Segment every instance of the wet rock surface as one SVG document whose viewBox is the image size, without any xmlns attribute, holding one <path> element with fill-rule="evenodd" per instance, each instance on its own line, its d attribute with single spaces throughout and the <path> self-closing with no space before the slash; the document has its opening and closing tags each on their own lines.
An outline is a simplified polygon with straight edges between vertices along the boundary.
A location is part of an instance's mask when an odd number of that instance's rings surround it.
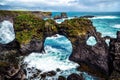
<svg viewBox="0 0 120 80">
<path fill-rule="evenodd" d="M 70 75 L 67 77 L 67 80 L 86 80 L 81 76 L 83 75 L 79 75 L 74 73 Z"/>
<path fill-rule="evenodd" d="M 61 76 L 60 77 L 59 75 L 58 80 L 67 80 L 65 77 Z"/>
</svg>

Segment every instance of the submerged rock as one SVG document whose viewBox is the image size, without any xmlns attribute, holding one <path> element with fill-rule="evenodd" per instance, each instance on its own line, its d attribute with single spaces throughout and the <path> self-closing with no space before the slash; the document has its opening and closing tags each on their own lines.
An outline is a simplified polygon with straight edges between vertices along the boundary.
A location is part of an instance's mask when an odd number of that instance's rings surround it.
<svg viewBox="0 0 120 80">
<path fill-rule="evenodd" d="M 63 76 L 59 76 L 58 79 L 59 80 L 68 80 Z"/>
<path fill-rule="evenodd" d="M 85 80 L 83 77 L 77 74 L 74 73 L 70 75 L 67 77 L 67 80 Z"/>
</svg>

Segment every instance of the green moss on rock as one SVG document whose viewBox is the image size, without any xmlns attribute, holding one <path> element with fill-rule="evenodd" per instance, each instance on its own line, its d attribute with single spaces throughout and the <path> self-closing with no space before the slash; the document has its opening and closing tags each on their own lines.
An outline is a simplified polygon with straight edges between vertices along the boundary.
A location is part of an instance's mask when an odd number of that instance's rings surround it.
<svg viewBox="0 0 120 80">
<path fill-rule="evenodd" d="M 24 44 L 29 42 L 33 37 L 39 39 L 41 39 L 43 36 L 43 32 L 42 34 L 44 27 L 44 25 L 45 21 L 39 18 L 38 18 L 35 16 L 31 14 L 24 14 L 17 16 L 14 20 L 14 26 L 16 33 L 16 38 L 20 43 L 24 43 Z"/>
</svg>

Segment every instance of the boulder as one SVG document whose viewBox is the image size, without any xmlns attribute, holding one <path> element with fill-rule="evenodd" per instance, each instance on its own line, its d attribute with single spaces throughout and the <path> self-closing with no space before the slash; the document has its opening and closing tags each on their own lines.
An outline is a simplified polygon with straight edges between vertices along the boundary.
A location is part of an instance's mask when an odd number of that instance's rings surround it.
<svg viewBox="0 0 120 80">
<path fill-rule="evenodd" d="M 61 76 L 60 77 L 59 75 L 58 80 L 67 80 L 65 77 Z"/>
<path fill-rule="evenodd" d="M 55 15 L 57 16 L 54 16 L 55 21 L 57 19 L 61 19 L 61 16 L 59 15 Z"/>
<path fill-rule="evenodd" d="M 47 76 L 55 76 L 56 74 L 56 72 L 54 71 L 49 71 L 48 73 L 47 71 Z"/>
<path fill-rule="evenodd" d="M 91 18 L 96 17 L 91 15 L 85 15 L 87 16 L 82 16 L 79 18 Z"/>
<path fill-rule="evenodd" d="M 83 80 L 85 79 L 81 76 L 77 74 L 74 73 L 70 75 L 67 77 L 67 80 Z"/>
</svg>

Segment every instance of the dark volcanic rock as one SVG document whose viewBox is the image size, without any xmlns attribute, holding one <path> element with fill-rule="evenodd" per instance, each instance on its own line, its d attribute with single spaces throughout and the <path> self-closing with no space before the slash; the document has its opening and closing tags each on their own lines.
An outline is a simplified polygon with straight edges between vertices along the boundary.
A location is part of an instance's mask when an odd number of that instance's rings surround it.
<svg viewBox="0 0 120 80">
<path fill-rule="evenodd" d="M 117 41 L 119 41 L 120 43 L 120 31 L 118 31 L 117 34 Z"/>
<path fill-rule="evenodd" d="M 58 80 L 67 80 L 65 77 L 61 76 L 60 77 L 59 75 Z"/>
<path fill-rule="evenodd" d="M 60 15 L 56 15 L 55 17 L 54 15 L 54 19 L 61 19 L 61 16 Z"/>
<path fill-rule="evenodd" d="M 74 74 L 69 75 L 67 78 L 67 80 L 84 80 L 84 78 L 83 77 L 78 75 L 79 74 L 72 73 Z"/>
<path fill-rule="evenodd" d="M 117 39 L 111 39 L 110 42 L 110 54 L 114 56 L 112 56 L 113 61 L 113 65 L 116 70 L 120 71 L 120 40 L 119 42 L 120 38 L 120 32 L 117 32 Z"/>
<path fill-rule="evenodd" d="M 54 71 L 49 71 L 48 73 L 47 71 L 47 76 L 55 76 L 56 74 L 56 72 Z"/>
<path fill-rule="evenodd" d="M 34 40 L 29 41 L 31 42 L 25 45 L 22 45 L 21 47 L 21 51 L 23 55 L 29 54 L 33 52 L 41 52 L 43 49 L 43 41 L 32 39 Z"/>
<path fill-rule="evenodd" d="M 73 50 L 73 52 L 71 56 L 70 55 L 70 60 L 74 61 L 78 63 L 82 66 L 83 66 L 82 68 L 86 71 L 94 74 L 97 73 L 96 76 L 101 76 L 103 74 L 107 76 L 110 74 L 109 68 L 108 64 L 109 66 L 108 59 L 109 58 L 108 55 L 109 55 L 108 50 L 107 44 L 105 43 L 104 39 L 101 38 L 99 33 L 96 32 L 94 28 L 92 31 L 92 32 L 89 33 L 88 36 L 92 35 L 93 36 L 96 38 L 97 44 L 93 46 L 89 46 L 84 42 L 86 41 L 85 39 L 82 43 L 80 38 L 79 40 L 78 40 L 75 45 L 77 46 L 77 48 Z"/>
<path fill-rule="evenodd" d="M 96 16 L 87 15 L 86 16 L 82 16 L 79 18 L 92 18 Z"/>
<path fill-rule="evenodd" d="M 20 45 L 18 41 L 16 39 L 11 42 L 7 44 L 0 44 L 0 52 L 4 51 L 5 50 L 12 50 L 16 49 L 19 50 L 20 49 Z"/>
<path fill-rule="evenodd" d="M 67 13 L 63 12 L 59 15 L 54 16 L 54 19 L 57 19 L 68 18 Z"/>
<path fill-rule="evenodd" d="M 61 14 L 61 18 L 68 18 L 67 13 L 63 12 Z"/>
</svg>

